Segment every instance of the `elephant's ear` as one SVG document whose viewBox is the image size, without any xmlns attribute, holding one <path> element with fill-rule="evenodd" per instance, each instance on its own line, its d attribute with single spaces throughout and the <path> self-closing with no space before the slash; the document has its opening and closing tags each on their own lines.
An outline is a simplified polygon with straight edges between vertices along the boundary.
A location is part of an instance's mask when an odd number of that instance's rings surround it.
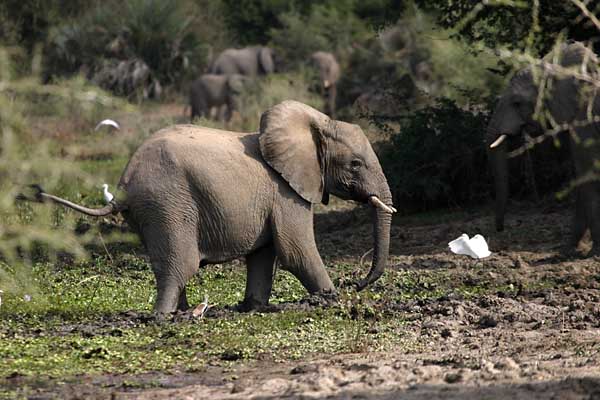
<svg viewBox="0 0 600 400">
<path fill-rule="evenodd" d="M 269 74 L 274 72 L 274 64 L 272 54 L 272 50 L 268 47 L 261 47 L 258 52 L 258 59 L 261 66 L 265 74 Z"/>
<path fill-rule="evenodd" d="M 312 203 L 327 202 L 327 195 L 324 191 L 324 178 L 323 169 L 325 153 L 325 135 L 332 125 L 332 120 L 324 114 L 302 103 L 294 101 L 284 101 L 263 113 L 261 117 L 259 142 L 262 155 L 265 161 L 282 176 L 301 197 Z"/>
</svg>

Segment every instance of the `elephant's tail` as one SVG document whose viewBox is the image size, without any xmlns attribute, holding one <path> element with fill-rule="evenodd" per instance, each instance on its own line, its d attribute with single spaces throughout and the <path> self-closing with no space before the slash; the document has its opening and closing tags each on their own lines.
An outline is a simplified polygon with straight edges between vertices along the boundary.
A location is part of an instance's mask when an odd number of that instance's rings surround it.
<svg viewBox="0 0 600 400">
<path fill-rule="evenodd" d="M 104 207 L 97 209 L 88 208 L 70 201 L 44 192 L 42 188 L 37 183 L 29 186 L 35 190 L 34 196 L 27 196 L 21 193 L 16 196 L 17 200 L 43 203 L 49 200 L 54 203 L 62 205 L 87 215 L 97 217 L 106 216 L 112 214 L 117 214 L 127 209 L 126 205 L 122 204 L 119 204 L 114 200 Z"/>
</svg>

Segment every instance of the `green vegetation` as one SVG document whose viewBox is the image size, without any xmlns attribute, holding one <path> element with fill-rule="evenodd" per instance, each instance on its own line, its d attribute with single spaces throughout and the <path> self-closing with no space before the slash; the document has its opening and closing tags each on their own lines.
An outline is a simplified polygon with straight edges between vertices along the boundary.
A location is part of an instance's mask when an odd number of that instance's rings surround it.
<svg viewBox="0 0 600 400">
<path fill-rule="evenodd" d="M 496 50 L 507 46 L 534 56 L 543 52 L 558 38 L 589 39 L 591 30 L 571 2 L 544 2 L 537 10 L 525 2 L 490 1 L 479 6 L 470 1 L 345 0 L 334 2 L 262 0 L 185 0 L 170 2 L 155 0 L 107 1 L 7 0 L 0 3 L 0 291 L 0 397 L 10 374 L 67 378 L 82 374 L 197 371 L 210 363 L 223 364 L 269 357 L 276 361 L 300 359 L 313 354 L 331 354 L 403 347 L 408 352 L 419 346 L 405 332 L 407 313 L 401 309 L 406 303 L 434 301 L 451 296 L 470 299 L 497 293 L 512 295 L 519 290 L 510 279 L 487 278 L 485 262 L 475 264 L 467 276 L 458 276 L 450 263 L 429 268 L 416 262 L 409 269 L 396 264 L 368 291 L 358 294 L 349 286 L 364 269 L 340 250 L 349 248 L 327 242 L 324 257 L 337 287 L 341 287 L 339 302 L 330 307 L 315 306 L 297 280 L 286 272 L 278 271 L 272 297 L 279 311 L 247 314 L 231 310 L 244 294 L 245 268 L 236 262 L 206 268 L 187 286 L 190 304 L 198 304 L 207 295 L 213 307 L 204 319 L 193 319 L 187 314 L 174 315 L 173 321 L 157 321 L 150 313 L 156 286 L 139 242 L 125 231 L 119 218 L 93 220 L 59 208 L 13 201 L 20 192 L 29 195 L 28 184 L 41 183 L 45 190 L 93 207 L 102 203 L 100 185 L 106 182 L 113 188 L 134 149 L 158 128 L 188 120 L 182 114 L 187 82 L 202 72 L 216 54 L 226 47 L 260 44 L 273 46 L 280 61 L 278 73 L 258 79 L 239 98 L 238 111 L 228 124 L 203 119 L 195 123 L 241 131 L 256 131 L 262 111 L 284 99 L 294 99 L 322 109 L 323 101 L 314 85 L 314 72 L 306 66 L 307 56 L 316 49 L 335 52 L 344 72 L 338 88 L 340 118 L 369 126 L 399 209 L 428 212 L 418 219 L 453 222 L 438 209 L 482 202 L 490 197 L 490 181 L 482 138 L 493 102 L 514 68 L 511 58 L 499 60 Z M 568 157 L 549 146 L 531 154 L 537 188 L 541 194 L 554 192 L 569 176 Z M 511 177 L 523 192 L 532 193 L 522 157 L 513 166 Z M 98 121 L 107 117 L 120 120 L 123 131 L 93 130 Z M 153 102 L 131 105 L 162 93 L 177 105 Z M 545 276 L 534 285 L 551 288 L 554 282 Z M 539 21 L 530 31 L 528 22 L 538 13 Z M 523 226 L 512 235 L 530 234 Z M 177 107 L 177 112 L 160 113 L 167 107 Z"/>
<path fill-rule="evenodd" d="M 404 314 L 394 310 L 394 306 L 408 301 L 434 299 L 452 294 L 466 298 L 504 291 L 508 293 L 512 290 L 505 281 L 448 279 L 449 269 L 423 270 L 389 270 L 372 291 L 357 294 L 350 288 L 341 290 L 339 305 L 327 308 L 303 306 L 297 302 L 305 296 L 304 290 L 295 278 L 285 271 L 278 271 L 273 293 L 273 303 L 283 305 L 283 311 L 245 314 L 231 311 L 227 308 L 243 299 L 245 268 L 238 263 L 207 267 L 188 287 L 188 296 L 192 304 L 197 304 L 207 295 L 214 307 L 203 320 L 175 315 L 175 321 L 157 321 L 150 314 L 154 294 L 154 284 L 149 265 L 139 257 L 122 253 L 109 257 L 96 255 L 92 261 L 64 265 L 36 264 L 32 275 L 38 289 L 27 302 L 22 295 L 5 294 L 0 312 L 3 323 L 0 327 L 0 369 L 4 378 L 12 374 L 63 377 L 88 373 L 135 373 L 160 370 L 194 371 L 209 363 L 225 363 L 241 359 L 255 359 L 267 356 L 275 360 L 286 360 L 303 358 L 311 354 L 326 354 L 370 350 L 384 350 L 401 344 L 409 351 L 413 345 L 404 335 Z M 356 271 L 357 265 L 339 264 L 329 269 L 336 281 L 350 281 Z M 472 271 L 485 271 L 486 265 L 481 265 Z"/>
</svg>

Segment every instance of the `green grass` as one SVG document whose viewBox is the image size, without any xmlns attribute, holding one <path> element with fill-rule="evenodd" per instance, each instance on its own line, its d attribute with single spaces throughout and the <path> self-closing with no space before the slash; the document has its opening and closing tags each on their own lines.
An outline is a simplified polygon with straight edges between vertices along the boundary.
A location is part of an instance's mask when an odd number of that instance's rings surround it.
<svg viewBox="0 0 600 400">
<path fill-rule="evenodd" d="M 457 279 L 449 279 L 448 270 L 389 270 L 370 291 L 357 293 L 350 289 L 341 289 L 339 305 L 327 308 L 301 308 L 297 302 L 307 294 L 292 274 L 278 270 L 272 296 L 272 303 L 292 303 L 285 311 L 269 313 L 240 313 L 223 308 L 242 301 L 245 281 L 244 264 L 232 263 L 208 267 L 188 284 L 188 297 L 191 304 L 198 304 L 206 294 L 219 311 L 217 315 L 198 320 L 158 321 L 149 317 L 155 294 L 153 277 L 149 265 L 139 256 L 123 253 L 110 258 L 98 256 L 89 261 L 61 267 L 47 263 L 36 264 L 32 274 L 36 289 L 30 302 L 23 299 L 25 293 L 5 294 L 0 312 L 0 369 L 3 378 L 15 373 L 31 377 L 45 376 L 65 378 L 81 374 L 122 373 L 138 373 L 150 371 L 195 371 L 210 363 L 226 363 L 268 357 L 276 361 L 301 359 L 314 354 L 322 355 L 369 350 L 384 350 L 401 345 L 409 352 L 415 345 L 405 335 L 405 325 L 402 313 L 390 311 L 391 304 L 421 299 L 434 299 L 454 293 L 467 297 L 474 297 L 501 290 L 510 291 L 506 284 L 483 281 L 479 284 L 467 285 Z M 329 268 L 335 282 L 351 281 L 360 267 L 350 264 L 340 264 Z"/>
<path fill-rule="evenodd" d="M 0 370 L 4 377 L 12 374 L 59 377 L 95 373 L 128 373 L 174 369 L 192 371 L 211 361 L 224 362 L 229 358 L 251 359 L 267 354 L 276 360 L 297 359 L 313 353 L 326 354 L 354 351 L 367 345 L 379 349 L 398 343 L 401 338 L 402 320 L 384 320 L 375 335 L 366 333 L 367 327 L 374 322 L 351 316 L 341 307 L 303 311 L 299 309 L 272 313 L 249 313 L 227 312 L 216 318 L 178 322 L 144 322 L 135 317 L 119 314 L 130 310 L 150 312 L 155 293 L 153 278 L 148 265 L 137 256 L 121 256 L 113 262 L 103 257 L 70 267 L 57 268 L 49 264 L 36 264 L 33 275 L 38 290 L 27 303 L 20 295 L 5 295 L 0 313 Z M 220 306 L 235 304 L 243 298 L 245 273 L 243 265 L 212 266 L 202 273 L 201 284 L 195 278 L 187 288 L 190 303 L 197 304 L 207 293 L 211 303 Z M 289 273 L 279 271 L 273 293 L 273 303 L 294 302 L 305 296 L 304 288 Z M 361 334 L 357 344 L 357 332 Z"/>
</svg>

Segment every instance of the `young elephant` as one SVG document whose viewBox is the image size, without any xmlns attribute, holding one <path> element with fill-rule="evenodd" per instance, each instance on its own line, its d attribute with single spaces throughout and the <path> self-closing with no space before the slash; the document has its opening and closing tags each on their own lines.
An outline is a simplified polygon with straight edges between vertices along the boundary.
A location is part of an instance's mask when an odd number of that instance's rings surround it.
<svg viewBox="0 0 600 400">
<path fill-rule="evenodd" d="M 390 190 L 378 160 L 367 138 L 358 126 L 335 120 L 308 106 L 294 101 L 284 101 L 262 114 L 259 133 L 236 133 L 188 125 L 180 125 L 163 129 L 146 140 L 133 155 L 120 180 L 118 187 L 125 194 L 123 202 L 114 202 L 101 209 L 89 209 L 41 192 L 40 200 L 49 199 L 90 215 L 100 216 L 121 212 L 129 223 L 140 235 L 150 257 L 158 292 L 154 310 L 164 313 L 187 308 L 185 284 L 203 265 L 225 262 L 245 255 L 247 265 L 247 280 L 243 307 L 247 309 L 268 304 L 273 281 L 274 263 L 276 256 L 285 268 L 295 275 L 310 293 L 327 293 L 335 290 L 318 252 L 313 231 L 313 208 L 316 203 L 328 203 L 329 194 L 373 205 L 374 239 L 373 263 L 368 275 L 357 285 L 360 290 L 378 279 L 384 271 L 388 256 L 391 217 L 393 210 Z"/>
<path fill-rule="evenodd" d="M 238 74 L 228 75 L 204 74 L 192 83 L 190 90 L 189 98 L 191 110 L 191 121 L 193 122 L 194 118 L 204 116 L 202 117 L 211 118 L 211 111 L 213 107 L 217 107 L 217 118 L 221 118 L 222 114 L 221 109 L 225 106 L 225 111 L 223 117 L 225 121 L 229 121 L 235 107 L 235 97 L 241 93 L 248 78 Z"/>
<path fill-rule="evenodd" d="M 593 242 L 592 255 L 600 254 L 600 184 L 597 179 L 600 169 L 597 165 L 600 161 L 600 126 L 597 121 L 600 114 L 600 98 L 596 95 L 598 82 L 600 77 L 599 61 L 595 54 L 580 43 L 575 42 L 560 46 L 543 59 L 546 68 L 532 67 L 521 70 L 513 78 L 497 104 L 488 127 L 487 139 L 490 161 L 494 175 L 496 191 L 496 227 L 499 231 L 504 229 L 504 217 L 508 195 L 508 175 L 506 138 L 520 134 L 525 129 L 541 129 L 540 120 L 535 118 L 537 106 L 546 118 L 556 124 L 555 131 L 569 130 L 569 145 L 576 176 L 576 207 L 571 238 L 565 250 L 570 253 L 578 244 L 587 229 L 590 229 Z M 546 91 L 540 96 L 540 86 Z"/>
</svg>

